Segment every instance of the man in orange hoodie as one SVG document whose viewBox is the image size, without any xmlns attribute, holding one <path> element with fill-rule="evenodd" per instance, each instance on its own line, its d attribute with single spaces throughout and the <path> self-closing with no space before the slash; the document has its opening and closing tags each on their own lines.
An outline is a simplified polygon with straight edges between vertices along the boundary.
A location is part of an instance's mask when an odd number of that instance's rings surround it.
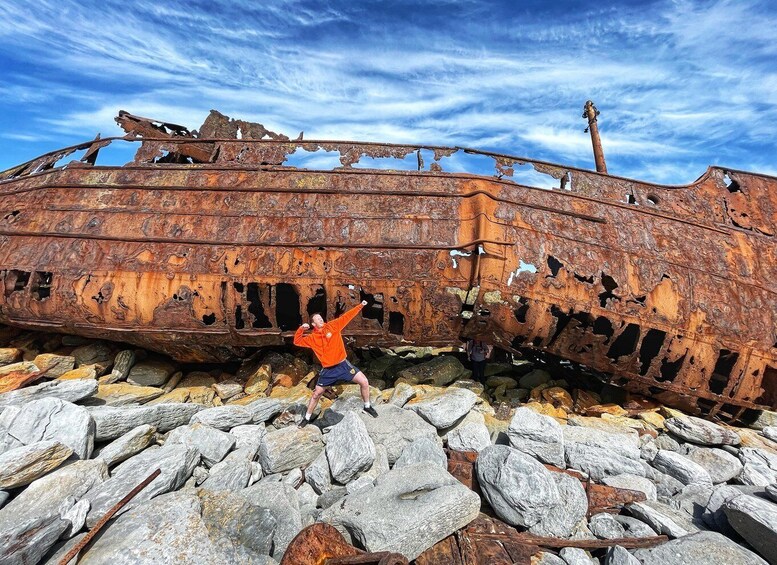
<svg viewBox="0 0 777 565">
<path fill-rule="evenodd" d="M 304 418 L 300 423 L 298 427 L 305 427 L 311 421 L 314 410 L 320 398 L 327 388 L 341 381 L 349 381 L 359 385 L 364 405 L 364 411 L 374 417 L 378 417 L 377 413 L 370 403 L 369 386 L 366 375 L 348 361 L 341 332 L 350 321 L 368 304 L 365 300 L 360 304 L 330 322 L 325 322 L 320 314 L 312 314 L 311 321 L 313 329 L 309 334 L 303 335 L 311 326 L 306 323 L 299 327 L 295 333 L 293 344 L 298 346 L 311 348 L 322 365 L 318 380 Z"/>
</svg>

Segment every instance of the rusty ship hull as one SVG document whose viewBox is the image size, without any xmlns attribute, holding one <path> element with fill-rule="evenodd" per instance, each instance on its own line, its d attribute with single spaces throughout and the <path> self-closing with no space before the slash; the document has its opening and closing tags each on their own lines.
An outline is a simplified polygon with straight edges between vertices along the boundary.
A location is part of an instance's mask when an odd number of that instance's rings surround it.
<svg viewBox="0 0 777 565">
<path fill-rule="evenodd" d="M 117 119 L 128 136 L 96 140 L 51 153 L 0 174 L 0 324 L 129 342 L 186 361 L 214 361 L 240 357 L 249 348 L 282 343 L 312 310 L 334 315 L 366 298 L 371 306 L 347 329 L 355 345 L 450 345 L 467 336 L 480 336 L 507 350 L 537 349 L 611 376 L 610 382 L 687 409 L 737 418 L 746 410 L 777 407 L 777 196 L 777 178 L 713 167 L 690 185 L 669 187 L 523 158 L 457 148 L 287 139 L 258 126 L 212 115 L 199 133 L 123 113 Z M 443 172 L 441 162 L 456 151 L 493 160 L 495 175 Z M 134 161 L 124 166 L 95 165 L 99 150 L 118 138 L 140 145 Z M 326 171 L 286 165 L 290 154 L 321 151 L 338 152 L 340 166 Z M 359 169 L 359 159 L 397 159 L 417 158 L 417 170 Z M 520 184 L 515 173 L 526 168 L 554 179 L 555 189 Z M 53 164 L 79 149 L 84 157 L 59 168 Z"/>
</svg>

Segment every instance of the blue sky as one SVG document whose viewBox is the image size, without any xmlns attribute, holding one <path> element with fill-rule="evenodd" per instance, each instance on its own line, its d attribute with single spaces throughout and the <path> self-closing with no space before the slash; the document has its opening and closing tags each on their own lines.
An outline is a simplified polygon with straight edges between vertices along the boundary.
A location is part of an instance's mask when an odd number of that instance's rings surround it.
<svg viewBox="0 0 777 565">
<path fill-rule="evenodd" d="M 343 139 L 470 146 L 593 169 L 590 143 L 581 114 L 585 99 L 593 99 L 602 113 L 599 122 L 610 173 L 665 183 L 690 183 L 711 164 L 777 175 L 777 2 L 756 0 L 575 2 L 364 1 L 338 2 L 215 0 L 118 1 L 11 0 L 0 3 L 0 171 L 50 150 L 89 139 L 122 134 L 113 120 L 119 109 L 197 128 L 212 107 L 232 117 L 264 123 L 268 128 L 294 136 L 303 129 L 307 139 Z"/>
</svg>

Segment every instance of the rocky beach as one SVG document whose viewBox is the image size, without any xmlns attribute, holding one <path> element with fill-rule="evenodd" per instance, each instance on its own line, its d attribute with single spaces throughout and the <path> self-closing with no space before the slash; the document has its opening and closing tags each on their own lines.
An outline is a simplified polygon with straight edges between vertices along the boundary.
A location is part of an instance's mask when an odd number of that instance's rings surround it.
<svg viewBox="0 0 777 565">
<path fill-rule="evenodd" d="M 299 428 L 318 368 L 306 351 L 289 347 L 258 351 L 241 363 L 193 366 L 126 345 L 78 337 L 0 329 L 0 564 L 58 564 L 117 503 L 157 470 L 160 474 L 125 503 L 81 552 L 78 564 L 167 563 L 280 564 L 297 534 L 318 522 L 332 525 L 350 545 L 368 552 L 393 552 L 419 564 L 528 562 L 553 565 L 692 564 L 777 564 L 777 413 L 764 412 L 746 428 L 702 419 L 596 381 L 576 368 L 549 361 L 503 358 L 487 365 L 485 383 L 474 382 L 458 348 L 369 348 L 348 353 L 369 378 L 377 419 L 363 412 L 357 385 L 339 386 L 319 404 L 314 424 Z M 464 533 L 485 522 L 508 533 L 497 544 L 506 557 L 487 560 L 485 552 L 465 560 Z M 532 540 L 536 550 L 522 562 L 514 558 L 516 535 Z M 609 506 L 591 502 L 594 487 L 617 498 Z M 452 546 L 459 561 L 441 559 Z"/>
</svg>

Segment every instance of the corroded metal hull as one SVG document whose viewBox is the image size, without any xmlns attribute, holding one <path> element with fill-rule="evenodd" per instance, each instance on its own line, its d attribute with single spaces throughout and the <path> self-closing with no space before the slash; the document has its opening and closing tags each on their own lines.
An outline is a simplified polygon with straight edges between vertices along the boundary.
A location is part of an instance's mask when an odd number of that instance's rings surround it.
<svg viewBox="0 0 777 565">
<path fill-rule="evenodd" d="M 777 407 L 777 178 L 712 167 L 690 186 L 666 187 L 522 158 L 451 148 L 294 140 L 211 116 L 198 137 L 180 128 L 123 114 L 117 119 L 140 146 L 134 162 L 122 167 L 96 166 L 93 157 L 110 139 L 83 144 L 84 158 L 63 168 L 50 168 L 64 153 L 53 153 L 0 174 L 0 265 L 5 290 L 0 295 L 0 322 L 25 328 L 48 329 L 133 343 L 186 361 L 222 360 L 241 355 L 245 348 L 281 343 L 311 311 L 325 311 L 331 316 L 366 298 L 371 306 L 347 329 L 358 345 L 449 344 L 464 336 L 480 335 L 509 350 L 537 348 L 612 376 L 612 382 L 684 407 L 732 417 L 748 408 Z M 442 172 L 440 163 L 456 151 L 494 161 L 495 176 Z M 337 151 L 342 166 L 327 171 L 287 166 L 293 152 Z M 356 168 L 363 159 L 413 158 L 417 171 Z M 557 187 L 546 189 L 518 184 L 522 168 L 549 175 Z M 233 136 L 239 126 L 244 139 Z"/>
</svg>

